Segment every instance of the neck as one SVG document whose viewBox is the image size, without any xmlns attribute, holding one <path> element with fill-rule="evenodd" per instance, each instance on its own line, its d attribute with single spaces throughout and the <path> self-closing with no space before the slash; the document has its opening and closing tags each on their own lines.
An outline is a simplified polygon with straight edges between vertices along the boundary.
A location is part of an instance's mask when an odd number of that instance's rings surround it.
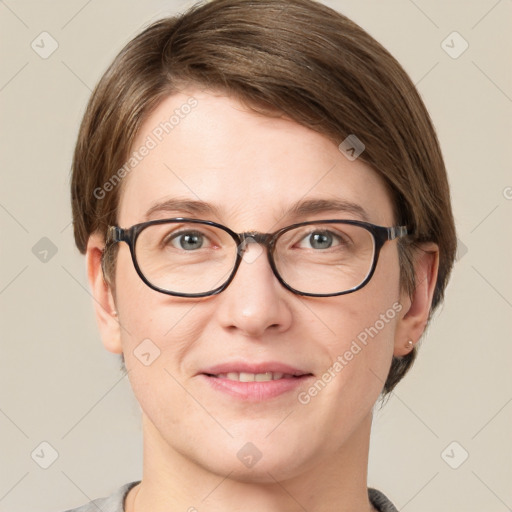
<svg viewBox="0 0 512 512">
<path fill-rule="evenodd" d="M 343 445 L 329 452 L 313 463 L 304 463 L 294 474 L 281 478 L 282 472 L 278 466 L 258 475 L 257 482 L 248 477 L 235 479 L 229 471 L 225 474 L 216 473 L 214 468 L 205 467 L 171 447 L 160 435 L 148 418 L 143 413 L 144 451 L 143 474 L 142 482 L 131 490 L 126 500 L 125 512 L 166 512 L 170 510 L 222 512 L 247 509 L 248 502 L 253 510 L 301 512 L 305 510 L 312 512 L 345 512 L 354 511 L 369 512 L 375 510 L 369 503 L 367 491 L 367 471 L 371 414 L 365 418 Z"/>
</svg>

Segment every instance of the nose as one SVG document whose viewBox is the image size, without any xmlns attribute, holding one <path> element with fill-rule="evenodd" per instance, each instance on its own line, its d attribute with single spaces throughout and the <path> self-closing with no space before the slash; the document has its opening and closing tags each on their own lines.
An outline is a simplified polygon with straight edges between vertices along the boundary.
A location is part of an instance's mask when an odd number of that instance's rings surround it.
<svg viewBox="0 0 512 512">
<path fill-rule="evenodd" d="M 248 243 L 244 250 L 243 257 L 234 279 L 224 291 L 217 296 L 218 301 L 216 311 L 217 319 L 226 330 L 237 331 L 247 337 L 260 337 L 268 331 L 279 332 L 284 332 L 290 327 L 292 320 L 292 313 L 289 303 L 292 294 L 281 285 L 272 271 L 268 259 L 266 251 L 259 243 Z"/>
</svg>

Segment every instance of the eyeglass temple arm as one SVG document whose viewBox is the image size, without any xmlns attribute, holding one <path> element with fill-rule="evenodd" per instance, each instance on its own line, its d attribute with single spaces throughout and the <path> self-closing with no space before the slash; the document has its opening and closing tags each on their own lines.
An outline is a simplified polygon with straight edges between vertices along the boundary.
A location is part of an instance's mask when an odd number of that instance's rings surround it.
<svg viewBox="0 0 512 512">
<path fill-rule="evenodd" d="M 388 228 L 388 240 L 391 240 L 405 236 L 408 234 L 408 230 L 406 226 L 396 226 Z"/>
<path fill-rule="evenodd" d="M 107 231 L 105 242 L 106 245 L 122 241 L 122 234 L 123 230 L 120 228 L 116 226 L 110 226 Z"/>
</svg>

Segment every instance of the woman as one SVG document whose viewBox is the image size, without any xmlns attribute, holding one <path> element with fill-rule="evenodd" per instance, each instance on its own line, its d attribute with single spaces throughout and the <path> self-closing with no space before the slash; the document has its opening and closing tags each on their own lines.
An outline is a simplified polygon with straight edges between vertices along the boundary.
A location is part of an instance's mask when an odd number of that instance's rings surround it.
<svg viewBox="0 0 512 512">
<path fill-rule="evenodd" d="M 143 480 L 126 484 L 111 496 L 75 509 L 137 512 L 173 510 L 355 511 L 397 510 L 383 492 L 367 488 L 368 452 L 373 405 L 399 383 L 414 361 L 417 344 L 434 309 L 439 305 L 453 264 L 456 241 L 445 168 L 433 126 L 416 89 L 395 59 L 362 29 L 342 15 L 310 0 L 214 0 L 178 16 L 153 23 L 122 50 L 94 90 L 81 126 L 73 161 L 72 194 L 75 240 L 85 257 L 101 335 L 107 350 L 120 354 L 142 412 L 144 451 Z"/>
</svg>

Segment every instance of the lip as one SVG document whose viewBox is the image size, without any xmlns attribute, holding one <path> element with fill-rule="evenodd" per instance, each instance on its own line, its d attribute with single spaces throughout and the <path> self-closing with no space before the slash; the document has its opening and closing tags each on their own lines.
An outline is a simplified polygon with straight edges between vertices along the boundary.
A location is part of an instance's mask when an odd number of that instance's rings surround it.
<svg viewBox="0 0 512 512">
<path fill-rule="evenodd" d="M 308 384 L 310 380 L 314 377 L 312 373 L 292 366 L 277 362 L 272 362 L 250 363 L 240 361 L 220 364 L 207 368 L 196 375 L 203 380 L 216 391 L 221 392 L 242 401 L 257 402 L 268 400 L 293 391 L 300 387 Z M 294 375 L 295 377 L 283 378 L 270 381 L 264 381 L 242 382 L 213 376 L 220 374 L 230 373 L 231 372 L 263 373 L 270 372 L 279 372 L 285 374 Z"/>
<path fill-rule="evenodd" d="M 241 372 L 252 373 L 280 372 L 284 374 L 290 374 L 295 376 L 299 376 L 312 373 L 309 371 L 278 362 L 273 361 L 256 363 L 250 363 L 243 361 L 233 361 L 212 366 L 199 371 L 198 374 L 218 375 L 218 374 L 234 372 L 241 373 Z"/>
</svg>

